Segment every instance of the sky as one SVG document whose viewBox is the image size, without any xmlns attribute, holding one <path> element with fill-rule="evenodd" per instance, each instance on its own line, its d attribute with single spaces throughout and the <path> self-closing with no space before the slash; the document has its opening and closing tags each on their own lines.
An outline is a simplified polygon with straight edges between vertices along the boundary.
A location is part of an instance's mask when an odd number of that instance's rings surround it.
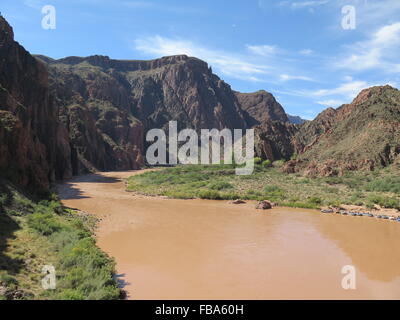
<svg viewBox="0 0 400 320">
<path fill-rule="evenodd" d="M 185 0 L 1 0 L 0 11 L 13 27 L 16 40 L 33 54 L 41 54 L 54 58 L 74 56 L 106 55 L 114 59 L 153 59 L 168 55 L 185 54 L 205 60 L 219 77 L 231 85 L 235 91 L 252 92 L 263 89 L 272 93 L 288 113 L 311 120 L 328 107 L 337 107 L 344 103 L 350 103 L 361 90 L 371 86 L 388 84 L 398 88 L 400 83 L 400 0 L 205 0 L 199 1 Z M 48 12 L 41 13 L 46 4 L 55 7 L 55 29 L 43 28 L 42 21 Z"/>
</svg>

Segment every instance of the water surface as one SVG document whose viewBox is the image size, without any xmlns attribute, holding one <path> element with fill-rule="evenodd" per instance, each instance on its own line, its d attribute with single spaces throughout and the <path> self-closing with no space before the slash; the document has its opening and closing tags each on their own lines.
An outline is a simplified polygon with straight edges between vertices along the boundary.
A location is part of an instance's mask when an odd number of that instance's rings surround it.
<svg viewBox="0 0 400 320">
<path fill-rule="evenodd" d="M 314 210 L 279 208 L 264 212 L 254 209 L 254 203 L 235 205 L 222 201 L 194 200 L 175 200 L 156 198 L 141 198 L 125 191 L 124 179 L 138 172 L 111 172 L 78 177 L 59 186 L 59 192 L 64 204 L 96 215 L 102 219 L 97 233 L 99 246 L 116 259 L 119 278 L 124 283 L 130 299 L 400 299 L 400 223 L 369 218 L 334 215 L 324 215 Z M 341 285 L 342 277 L 341 270 L 344 265 L 355 265 L 357 272 L 357 290 L 344 290 Z"/>
</svg>

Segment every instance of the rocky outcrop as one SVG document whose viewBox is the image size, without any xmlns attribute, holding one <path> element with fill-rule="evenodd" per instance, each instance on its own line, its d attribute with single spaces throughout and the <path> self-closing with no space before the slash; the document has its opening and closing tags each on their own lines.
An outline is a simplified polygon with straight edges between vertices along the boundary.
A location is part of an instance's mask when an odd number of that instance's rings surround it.
<svg viewBox="0 0 400 320">
<path fill-rule="evenodd" d="M 247 123 L 249 127 L 260 125 L 264 125 L 268 124 L 272 121 L 290 122 L 283 108 L 276 100 L 272 94 L 262 90 L 254 93 L 243 93 L 235 92 L 236 96 L 243 111 L 244 110 Z"/>
<path fill-rule="evenodd" d="M 288 119 L 290 123 L 295 124 L 296 124 L 300 125 L 305 123 L 309 121 L 307 120 L 306 120 L 298 116 L 295 116 L 287 114 Z"/>
<path fill-rule="evenodd" d="M 283 159 L 285 160 L 289 160 L 295 151 L 293 139 L 298 130 L 298 127 L 287 122 L 275 121 L 269 121 L 261 125 L 255 127 L 255 151 L 256 155 L 264 159 L 268 159 L 272 161 Z"/>
<path fill-rule="evenodd" d="M 316 119 L 301 126 L 294 139 L 295 150 L 298 154 L 297 160 L 286 165 L 284 170 L 288 172 L 301 171 L 309 175 L 320 175 L 324 176 L 341 175 L 347 171 L 360 170 L 372 170 L 390 165 L 399 159 L 400 149 L 400 91 L 389 86 L 380 86 L 363 90 L 350 104 L 343 105 L 337 109 L 328 109 L 321 113 Z"/>
<path fill-rule="evenodd" d="M 49 65 L 51 91 L 57 102 L 59 109 L 59 119 L 67 129 L 71 148 L 71 162 L 74 175 L 89 171 L 120 170 L 138 169 L 143 163 L 143 124 L 132 115 L 129 95 L 129 91 L 124 83 L 118 80 L 113 71 L 109 73 L 103 72 L 99 69 L 88 66 L 77 68 L 50 65 L 52 60 L 48 60 Z"/>
<path fill-rule="evenodd" d="M 290 124 L 288 117 L 283 108 L 276 100 L 273 95 L 263 90 L 252 93 L 244 93 L 234 92 L 243 111 L 248 127 L 255 129 L 255 152 L 257 156 L 264 159 L 268 159 L 272 161 L 282 159 L 289 159 L 294 151 L 293 145 L 291 141 L 294 134 L 297 130 L 295 126 Z"/>
<path fill-rule="evenodd" d="M 49 95 L 48 86 L 48 73 L 44 64 L 39 62 L 14 40 L 13 30 L 4 18 L 0 17 L 0 175 L 21 186 L 29 186 L 36 189 L 45 189 L 49 186 L 49 182 L 57 178 L 62 179 L 70 176 L 72 172 L 69 160 L 70 152 L 65 129 L 58 121 L 57 109 Z"/>
</svg>

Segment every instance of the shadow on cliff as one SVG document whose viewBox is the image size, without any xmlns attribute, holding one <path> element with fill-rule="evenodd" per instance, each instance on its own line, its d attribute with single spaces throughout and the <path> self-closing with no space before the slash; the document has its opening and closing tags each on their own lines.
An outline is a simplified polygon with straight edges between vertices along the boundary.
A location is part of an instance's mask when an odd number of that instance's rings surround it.
<svg viewBox="0 0 400 320">
<path fill-rule="evenodd" d="M 9 216 L 2 210 L 0 208 L 0 270 L 6 270 L 9 274 L 14 274 L 18 273 L 23 266 L 24 262 L 22 259 L 16 258 L 12 258 L 5 254 L 8 247 L 8 241 L 15 238 L 15 232 L 20 229 L 19 225 Z"/>
<path fill-rule="evenodd" d="M 79 189 L 75 184 L 82 183 L 117 183 L 123 181 L 117 178 L 111 177 L 106 177 L 100 174 L 96 173 L 91 174 L 77 176 L 72 179 L 61 184 L 57 188 L 59 196 L 61 200 L 69 200 L 86 199 L 91 197 L 84 194 L 81 189 Z"/>
</svg>

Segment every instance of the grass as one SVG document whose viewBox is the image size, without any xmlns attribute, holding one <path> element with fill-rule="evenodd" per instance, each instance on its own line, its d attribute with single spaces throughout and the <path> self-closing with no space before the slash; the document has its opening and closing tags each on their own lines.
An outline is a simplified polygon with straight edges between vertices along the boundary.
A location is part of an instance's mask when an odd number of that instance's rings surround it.
<svg viewBox="0 0 400 320">
<path fill-rule="evenodd" d="M 24 291 L 24 299 L 97 300 L 104 300 L 119 299 L 121 292 L 113 278 L 115 262 L 98 248 L 92 232 L 96 223 L 94 218 L 69 209 L 63 208 L 54 195 L 45 200 L 38 203 L 32 201 L 9 185 L 1 184 L 0 191 L 0 285 L 7 288 L 7 292 L 12 292 L 17 289 Z M 41 273 L 43 265 L 54 265 L 56 272 L 56 290 L 44 290 L 41 285 L 41 279 L 45 276 Z M 0 300 L 8 298 L 3 295 Z"/>
<path fill-rule="evenodd" d="M 388 208 L 400 209 L 400 199 L 398 189 L 400 185 L 399 173 L 400 168 L 393 166 L 393 168 L 374 172 L 352 172 L 340 177 L 327 177 L 311 178 L 302 176 L 298 174 L 286 174 L 279 171 L 284 161 L 279 161 L 266 166 L 260 159 L 256 159 L 254 174 L 247 176 L 237 176 L 231 165 L 187 165 L 164 169 L 133 176 L 128 179 L 128 190 L 148 195 L 156 195 L 167 196 L 171 198 L 188 199 L 199 198 L 203 199 L 222 200 L 240 199 L 245 200 L 269 200 L 278 203 L 283 206 L 303 208 L 312 208 L 316 209 L 329 205 L 349 204 L 367 206 L 379 205 Z"/>
</svg>

